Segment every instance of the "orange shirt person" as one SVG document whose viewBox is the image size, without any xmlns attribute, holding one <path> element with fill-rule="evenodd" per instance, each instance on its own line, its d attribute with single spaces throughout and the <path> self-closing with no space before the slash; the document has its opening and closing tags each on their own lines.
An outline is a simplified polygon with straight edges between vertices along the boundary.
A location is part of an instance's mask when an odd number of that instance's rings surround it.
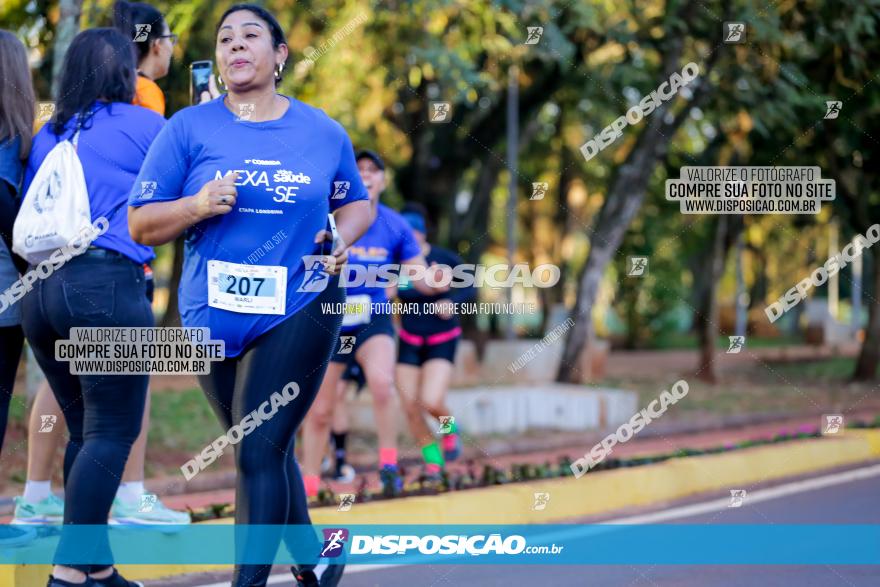
<svg viewBox="0 0 880 587">
<path fill-rule="evenodd" d="M 155 81 L 168 75 L 173 48 L 177 41 L 177 36 L 171 32 L 161 13 L 155 7 L 139 2 L 127 2 L 119 0 L 114 5 L 114 26 L 134 42 L 137 65 L 137 79 L 135 96 L 133 104 L 145 107 L 165 117 L 165 96 Z"/>
<path fill-rule="evenodd" d="M 157 84 L 139 70 L 136 85 L 135 97 L 132 103 L 152 110 L 163 116 L 165 115 L 165 99 L 164 94 Z"/>
</svg>

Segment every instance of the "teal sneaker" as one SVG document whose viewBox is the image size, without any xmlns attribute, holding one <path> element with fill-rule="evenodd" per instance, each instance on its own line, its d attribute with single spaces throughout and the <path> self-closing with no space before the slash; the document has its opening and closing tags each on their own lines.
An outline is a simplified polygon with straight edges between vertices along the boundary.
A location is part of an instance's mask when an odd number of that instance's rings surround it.
<svg viewBox="0 0 880 587">
<path fill-rule="evenodd" d="M 139 502 L 133 503 L 125 503 L 117 498 L 114 499 L 110 514 L 109 525 L 187 525 L 191 523 L 190 513 L 169 509 L 155 496 L 155 500 L 149 499 L 143 499 Z M 145 494 L 145 498 L 151 494 Z"/>
<path fill-rule="evenodd" d="M 50 494 L 50 496 L 37 503 L 32 503 L 25 500 L 23 496 L 18 496 L 14 498 L 15 506 L 12 524 L 33 525 L 47 525 L 62 524 L 64 515 L 64 501 L 55 494 Z"/>
<path fill-rule="evenodd" d="M 37 533 L 33 529 L 27 528 L 16 528 L 4 524 L 0 526 L 0 547 L 7 548 L 19 547 L 29 543 L 37 537 Z"/>
</svg>

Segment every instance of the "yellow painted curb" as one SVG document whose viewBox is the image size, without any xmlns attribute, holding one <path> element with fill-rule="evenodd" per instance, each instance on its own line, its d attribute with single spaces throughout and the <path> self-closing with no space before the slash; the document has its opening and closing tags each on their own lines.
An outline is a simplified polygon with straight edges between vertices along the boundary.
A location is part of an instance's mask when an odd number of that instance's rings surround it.
<svg viewBox="0 0 880 587">
<path fill-rule="evenodd" d="M 880 458 L 880 430 L 848 430 L 840 436 L 789 442 L 726 453 L 675 459 L 656 464 L 589 474 L 577 480 L 572 477 L 550 479 L 428 496 L 358 504 L 347 512 L 339 512 L 332 508 L 318 508 L 311 511 L 313 523 L 321 525 L 390 524 L 532 524 L 549 523 L 631 507 L 665 502 L 708 491 L 746 488 L 750 485 Z M 229 565 L 120 565 L 120 573 L 131 579 L 154 579 L 176 575 L 229 569 Z M 44 584 L 51 568 L 47 565 L 0 565 L 0 585 L 13 587 L 38 587 Z M 534 492 L 549 492 L 550 499 L 544 510 L 533 511 Z M 208 523 L 231 523 L 230 519 Z"/>
<path fill-rule="evenodd" d="M 740 488 L 753 484 L 880 458 L 880 430 L 848 431 L 840 437 L 794 441 L 726 453 L 673 459 L 657 464 L 588 474 L 580 479 L 569 477 L 534 481 L 437 495 L 355 505 L 349 512 L 339 512 L 332 508 L 320 508 L 312 512 L 313 523 L 341 526 L 359 524 L 527 524 L 548 523 L 626 508 L 664 502 L 707 491 Z M 550 492 L 550 499 L 544 510 L 533 510 L 534 492 Z"/>
</svg>

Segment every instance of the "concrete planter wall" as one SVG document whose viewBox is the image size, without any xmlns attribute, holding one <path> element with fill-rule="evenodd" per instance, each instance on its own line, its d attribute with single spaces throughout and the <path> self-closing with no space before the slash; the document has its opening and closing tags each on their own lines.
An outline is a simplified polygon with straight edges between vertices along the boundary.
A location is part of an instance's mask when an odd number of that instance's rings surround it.
<svg viewBox="0 0 880 587">
<path fill-rule="evenodd" d="M 487 343 L 481 372 L 483 383 L 547 383 L 554 382 L 563 351 L 562 339 L 546 345 L 541 344 L 541 339 L 522 339 L 509 341 L 498 340 Z M 601 339 L 594 339 L 582 355 L 579 368 L 585 383 L 599 381 L 604 377 L 606 361 L 610 347 L 609 341 Z"/>
<path fill-rule="evenodd" d="M 579 431 L 603 429 L 616 426 L 630 418 L 637 410 L 637 393 L 628 391 L 563 384 L 543 384 L 545 385 L 514 386 L 510 385 L 456 389 L 450 391 L 447 403 L 457 421 L 468 434 L 478 435 L 523 433 L 532 430 L 554 430 Z M 368 393 L 361 395 L 350 407 L 351 424 L 354 429 L 374 430 L 372 406 Z M 402 411 L 398 410 L 400 415 L 399 430 L 407 430 Z"/>
<path fill-rule="evenodd" d="M 592 430 L 617 425 L 629 419 L 637 408 L 637 393 L 611 389 L 591 388 L 575 385 L 553 384 L 538 386 L 506 386 L 457 390 L 449 396 L 448 404 L 456 419 L 469 434 L 479 435 L 520 433 L 535 429 L 546 429 L 572 431 Z"/>
</svg>

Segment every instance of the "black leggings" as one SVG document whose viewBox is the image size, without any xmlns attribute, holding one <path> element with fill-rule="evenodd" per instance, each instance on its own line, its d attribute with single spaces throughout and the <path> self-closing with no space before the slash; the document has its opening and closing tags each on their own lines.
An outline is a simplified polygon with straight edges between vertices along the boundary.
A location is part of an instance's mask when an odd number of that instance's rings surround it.
<svg viewBox="0 0 880 587">
<path fill-rule="evenodd" d="M 331 355 L 337 343 L 342 314 L 322 314 L 321 303 L 343 303 L 345 295 L 336 278 L 308 305 L 249 344 L 239 356 L 213 364 L 209 375 L 199 376 L 199 381 L 222 425 L 227 430 L 292 381 L 299 386 L 299 395 L 234 446 L 238 474 L 237 479 L 235 524 L 279 526 L 278 542 L 281 538 L 280 527 L 290 524 L 311 525 L 301 472 L 294 458 L 295 434 L 317 394 Z M 247 564 L 236 566 L 233 585 L 237 587 L 264 586 L 272 565 Z M 303 545 L 288 544 L 288 549 L 302 551 Z M 312 547 L 317 554 L 321 545 L 317 539 Z"/>
<path fill-rule="evenodd" d="M 3 442 L 7 424 L 8 413 L 13 391 L 17 368 L 20 360 L 24 337 L 21 326 L 11 326 L 9 327 L 0 327 L 0 453 L 2 453 Z"/>
</svg>

